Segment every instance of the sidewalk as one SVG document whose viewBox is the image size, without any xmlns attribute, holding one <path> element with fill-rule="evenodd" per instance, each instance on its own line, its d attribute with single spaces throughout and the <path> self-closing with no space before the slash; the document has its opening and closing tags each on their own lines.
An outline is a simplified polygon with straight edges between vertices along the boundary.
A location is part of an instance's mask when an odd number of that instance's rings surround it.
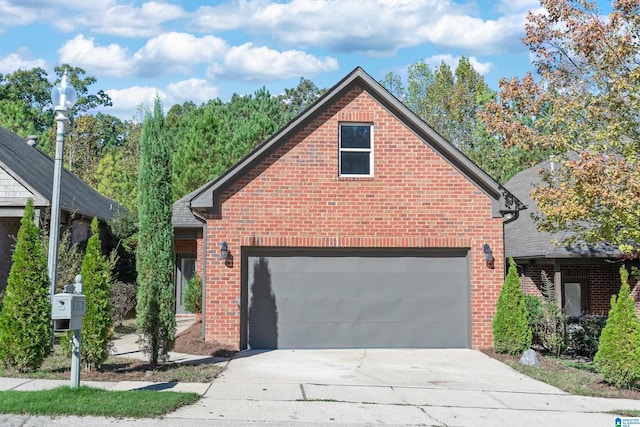
<svg viewBox="0 0 640 427">
<path fill-rule="evenodd" d="M 204 395 L 211 385 L 210 383 L 187 383 L 183 382 L 177 383 L 142 381 L 126 381 L 114 382 L 92 381 L 83 381 L 81 373 L 81 385 L 115 391 L 144 390 L 192 392 Z M 14 390 L 19 391 L 33 391 L 50 389 L 71 384 L 69 380 L 58 380 L 15 378 L 0 378 L 0 391 Z M 124 357 L 143 360 L 149 359 L 139 348 L 137 342 L 138 334 L 128 334 L 114 340 L 114 355 Z M 168 361 L 177 363 L 194 362 L 212 358 L 210 357 L 170 352 Z M 176 335 L 186 330 L 195 322 L 191 319 L 185 319 L 176 321 Z"/>
</svg>

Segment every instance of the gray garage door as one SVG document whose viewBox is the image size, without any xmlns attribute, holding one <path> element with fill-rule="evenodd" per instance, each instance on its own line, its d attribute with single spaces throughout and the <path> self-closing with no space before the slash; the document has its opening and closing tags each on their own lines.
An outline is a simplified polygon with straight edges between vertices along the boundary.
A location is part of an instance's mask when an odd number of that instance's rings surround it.
<svg viewBox="0 0 640 427">
<path fill-rule="evenodd" d="M 265 348 L 449 348 L 470 346 L 470 291 L 467 252 L 388 253 L 372 252 L 363 253 L 345 252 L 248 252 L 244 255 L 243 306 L 243 346 L 254 349 Z"/>
</svg>

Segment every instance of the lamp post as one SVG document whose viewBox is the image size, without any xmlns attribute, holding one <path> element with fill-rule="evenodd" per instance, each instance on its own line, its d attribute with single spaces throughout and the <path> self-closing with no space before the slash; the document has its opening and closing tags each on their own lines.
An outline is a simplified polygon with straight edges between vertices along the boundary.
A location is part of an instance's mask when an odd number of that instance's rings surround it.
<svg viewBox="0 0 640 427">
<path fill-rule="evenodd" d="M 63 165 L 64 139 L 65 124 L 68 122 L 68 115 L 76 100 L 76 92 L 72 85 L 68 82 L 68 72 L 64 71 L 61 82 L 52 89 L 51 98 L 54 108 L 56 114 L 55 119 L 57 123 L 56 144 L 54 162 L 54 168 L 53 183 L 51 201 L 50 226 L 48 256 L 48 274 L 50 282 L 50 301 L 52 301 L 56 286 L 58 246 L 60 221 L 60 199 L 61 173 Z M 52 334 L 52 347 L 53 345 L 53 332 Z"/>
</svg>

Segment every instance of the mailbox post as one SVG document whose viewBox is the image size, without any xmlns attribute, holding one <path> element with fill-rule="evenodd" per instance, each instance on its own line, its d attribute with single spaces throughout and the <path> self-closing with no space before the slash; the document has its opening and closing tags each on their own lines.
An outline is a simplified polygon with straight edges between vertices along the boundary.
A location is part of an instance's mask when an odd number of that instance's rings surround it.
<svg viewBox="0 0 640 427">
<path fill-rule="evenodd" d="M 82 294 L 82 276 L 78 275 L 75 278 L 76 284 L 66 285 L 63 293 L 58 293 L 53 296 L 52 307 L 52 318 L 54 326 L 54 331 L 73 331 L 72 346 L 71 383 L 71 388 L 75 388 L 79 387 L 80 381 L 80 369 L 81 335 L 82 320 L 86 310 L 86 296 Z"/>
</svg>

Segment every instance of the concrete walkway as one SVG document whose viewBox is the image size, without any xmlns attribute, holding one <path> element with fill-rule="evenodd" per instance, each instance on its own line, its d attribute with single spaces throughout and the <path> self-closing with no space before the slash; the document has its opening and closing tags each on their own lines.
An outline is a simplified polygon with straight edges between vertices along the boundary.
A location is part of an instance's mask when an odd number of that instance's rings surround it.
<svg viewBox="0 0 640 427">
<path fill-rule="evenodd" d="M 640 410 L 640 400 L 609 399 L 574 396 L 523 375 L 477 351 L 460 350 L 278 350 L 267 352 L 242 352 L 226 363 L 226 371 L 211 384 L 183 384 L 130 382 L 114 383 L 82 383 L 113 390 L 150 389 L 182 391 L 195 391 L 203 396 L 197 403 L 180 409 L 160 419 L 147 420 L 115 419 L 88 417 L 44 417 L 0 415 L 0 425 L 40 427 L 103 426 L 151 426 L 155 427 L 182 426 L 302 426 L 306 425 L 355 426 L 373 425 L 510 426 L 556 425 L 569 426 L 615 426 L 616 415 L 605 412 L 626 409 Z M 1 378 L 0 389 L 28 390 L 58 386 L 65 382 Z M 122 344 L 118 351 L 131 349 Z M 175 358 L 188 357 L 176 353 Z"/>
</svg>

